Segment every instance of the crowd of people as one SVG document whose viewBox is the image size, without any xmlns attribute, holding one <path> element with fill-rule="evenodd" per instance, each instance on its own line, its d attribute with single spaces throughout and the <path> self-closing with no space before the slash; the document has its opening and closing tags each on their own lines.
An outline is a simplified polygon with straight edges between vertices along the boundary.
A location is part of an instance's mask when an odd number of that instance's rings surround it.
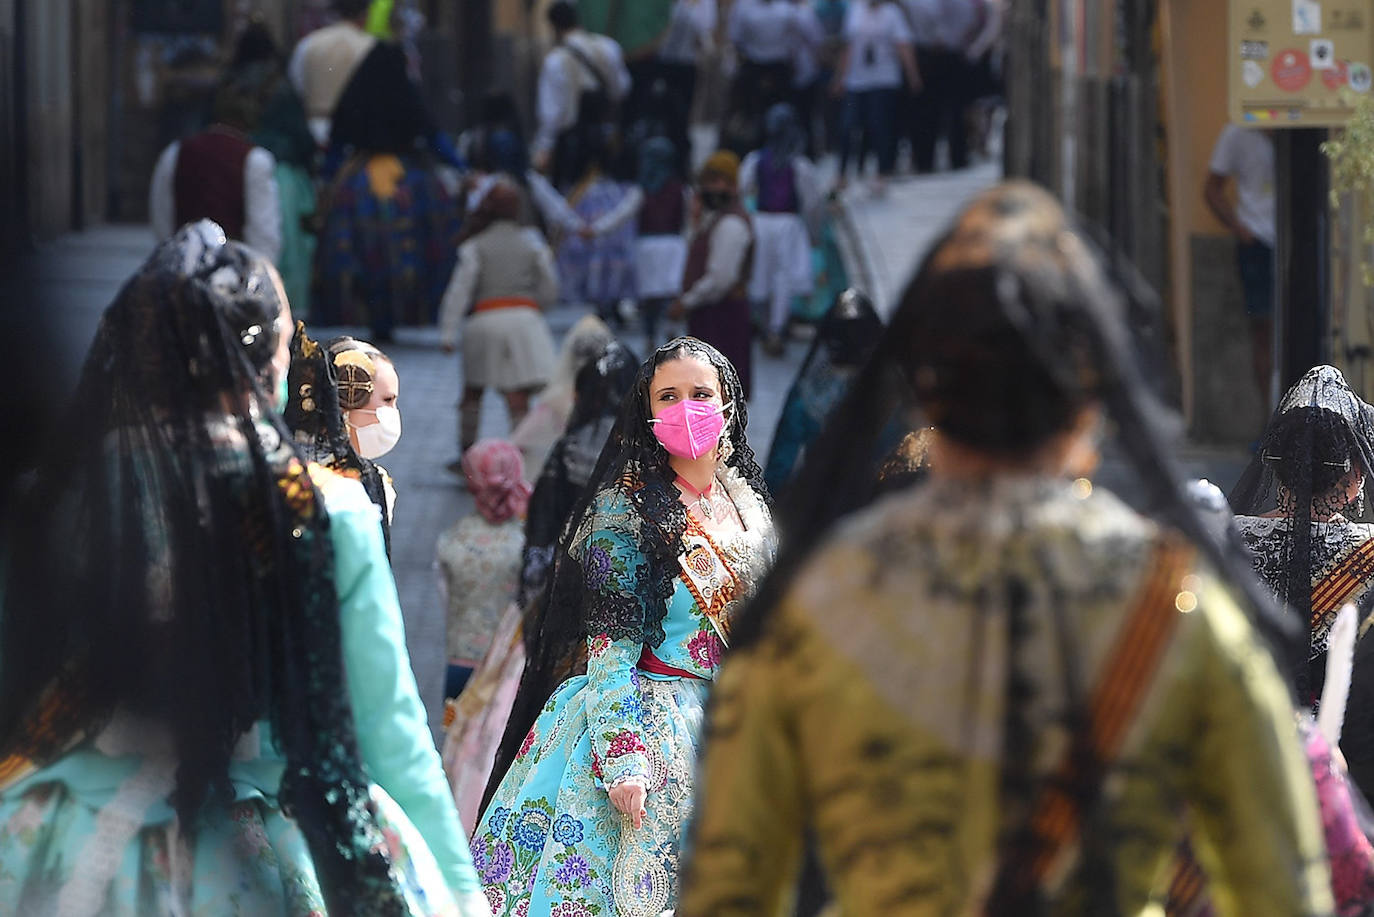
<svg viewBox="0 0 1374 917">
<path fill-rule="evenodd" d="M 1127 320 L 1129 291 L 1049 193 L 1023 182 L 999 184 L 970 200 L 926 255 L 886 323 L 861 291 L 844 289 L 819 318 L 763 462 L 750 445 L 751 356 L 756 323 L 768 354 L 783 347 L 826 211 L 813 153 L 827 142 L 817 74 L 775 55 L 795 29 L 842 27 L 829 79 L 844 91 L 852 140 L 890 170 L 895 86 L 962 71 L 996 4 L 736 1 L 726 23 L 744 78 L 775 95 L 739 93 L 757 131 L 742 157 L 725 143 L 692 172 L 678 109 L 663 108 L 655 125 L 619 110 L 683 95 L 717 25 L 711 0 L 678 0 L 659 59 L 625 62 L 613 41 L 584 31 L 571 4 L 553 3 L 535 138 L 527 145 L 510 98 L 491 96 L 478 123 L 451 145 L 423 110 L 405 49 L 376 35 L 375 9 L 343 0 L 340 21 L 305 38 L 287 64 L 260 32 L 244 35 L 208 128 L 166 149 L 152 186 L 161 243 L 106 309 L 71 404 L 13 497 L 0 539 L 0 913 L 441 914 L 469 917 L 978 913 L 1358 915 L 1374 910 L 1374 645 L 1367 636 L 1374 602 L 1374 413 L 1333 366 L 1315 366 L 1285 394 L 1230 496 L 1174 471 L 1170 415 L 1142 370 L 1149 356 Z M 402 380 L 384 345 L 397 324 L 439 321 L 442 346 L 463 352 L 457 462 L 474 506 L 436 544 L 447 612 L 444 738 L 436 749 L 411 668 L 390 556 L 394 482 L 380 462 L 400 439 Z M 512 422 L 505 438 L 478 438 L 486 390 L 500 392 Z M 560 299 L 588 308 L 559 343 L 542 313 Z M 1129 504 L 1096 480 L 1106 451 L 1127 466 Z M 365 318 L 373 340 L 318 332 Z M 452 187 L 434 164 L 447 158 L 463 171 Z"/>
<path fill-rule="evenodd" d="M 751 450 L 746 385 L 725 352 L 694 336 L 673 338 L 641 360 L 594 315 L 565 340 L 550 387 L 529 410 L 545 435 L 473 443 L 461 461 L 476 506 L 438 545 L 449 597 L 450 713 L 441 755 L 432 741 L 410 667 L 388 554 L 389 478 L 376 461 L 396 439 L 400 380 L 384 351 L 357 339 L 312 340 L 269 259 L 207 220 L 185 225 L 158 248 L 107 308 L 71 407 L 7 519 L 0 664 L 0 907 L 9 913 L 461 914 L 814 914 L 829 902 L 844 912 L 1366 914 L 1374 904 L 1374 674 L 1365 633 L 1374 587 L 1374 529 L 1364 520 L 1374 458 L 1374 412 L 1331 366 L 1315 366 L 1285 395 L 1229 501 L 1206 481 L 1187 486 L 1172 472 L 1166 415 L 1143 376 L 1121 289 L 1048 193 L 1013 182 L 976 196 L 926 257 L 886 327 L 857 291 L 836 298 L 789 395 L 766 472 Z M 1148 511 L 1134 510 L 1092 480 L 1104 448 L 1124 456 Z"/>
</svg>

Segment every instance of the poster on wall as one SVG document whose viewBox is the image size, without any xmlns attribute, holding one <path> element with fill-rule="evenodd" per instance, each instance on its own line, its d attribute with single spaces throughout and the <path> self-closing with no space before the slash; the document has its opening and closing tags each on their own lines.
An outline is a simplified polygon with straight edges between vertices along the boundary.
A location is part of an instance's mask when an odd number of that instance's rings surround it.
<svg viewBox="0 0 1374 917">
<path fill-rule="evenodd" d="M 1371 92 L 1374 71 L 1374 0 L 1229 0 L 1229 118 L 1234 123 L 1278 128 L 1336 126 L 1348 120 L 1353 97 Z"/>
</svg>

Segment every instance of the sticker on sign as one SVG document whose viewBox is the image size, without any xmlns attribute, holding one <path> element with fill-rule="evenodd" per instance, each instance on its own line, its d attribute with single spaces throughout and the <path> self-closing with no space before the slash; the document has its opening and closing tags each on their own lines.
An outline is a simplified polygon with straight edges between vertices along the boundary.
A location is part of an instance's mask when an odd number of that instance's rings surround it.
<svg viewBox="0 0 1374 917">
<path fill-rule="evenodd" d="M 1337 64 L 1333 42 L 1329 39 L 1313 39 L 1310 43 L 1309 54 L 1312 70 L 1326 70 L 1335 68 Z"/>
<path fill-rule="evenodd" d="M 1368 65 L 1363 63 L 1353 63 L 1349 65 L 1348 82 L 1350 88 L 1359 93 L 1365 93 L 1369 92 L 1374 81 L 1374 73 Z"/>
<path fill-rule="evenodd" d="M 1322 16 L 1320 3 L 1315 0 L 1293 0 L 1292 12 L 1293 26 L 1292 31 L 1294 35 L 1313 34 L 1320 34 Z"/>
</svg>

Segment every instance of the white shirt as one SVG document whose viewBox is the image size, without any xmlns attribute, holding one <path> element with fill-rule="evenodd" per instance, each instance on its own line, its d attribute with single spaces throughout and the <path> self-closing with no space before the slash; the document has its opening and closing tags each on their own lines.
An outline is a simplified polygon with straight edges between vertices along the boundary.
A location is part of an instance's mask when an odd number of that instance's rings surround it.
<svg viewBox="0 0 1374 917">
<path fill-rule="evenodd" d="M 282 235 L 279 194 L 275 176 L 276 161 L 272 154 L 260 147 L 254 147 L 247 156 L 244 167 L 245 223 L 242 241 L 275 263 L 280 256 Z M 158 158 L 150 184 L 149 205 L 152 227 L 159 241 L 169 239 L 177 230 L 174 184 L 180 149 L 180 140 L 169 145 Z"/>
<path fill-rule="evenodd" d="M 705 217 L 708 222 L 697 231 L 710 233 L 709 253 L 705 272 L 690 289 L 681 296 L 682 305 L 689 310 L 717 302 L 744 280 L 743 269 L 752 237 L 749 225 L 736 214 L 726 214 L 720 217 Z"/>
<path fill-rule="evenodd" d="M 561 45 L 554 47 L 545 58 L 539 78 L 537 96 L 537 113 L 538 127 L 532 146 L 533 153 L 543 153 L 551 151 L 559 134 L 577 122 L 581 93 L 595 90 L 603 84 L 575 55 Z M 574 45 L 596 68 L 612 101 L 620 101 L 630 92 L 631 80 L 620 45 L 611 38 L 578 30 L 564 37 L 564 44 Z"/>
<path fill-rule="evenodd" d="M 1276 238 L 1275 159 L 1272 138 L 1263 131 L 1228 124 L 1219 136 L 1208 169 L 1213 174 L 1234 179 L 1237 189 L 1237 218 L 1254 236 L 1273 247 Z"/>
<path fill-rule="evenodd" d="M 902 0 L 915 32 L 914 37 L 917 44 L 934 46 L 955 50 L 964 50 L 976 36 L 975 29 L 978 24 L 979 8 L 986 0 Z"/>
<path fill-rule="evenodd" d="M 676 0 L 672 9 L 666 34 L 658 50 L 658 58 L 668 62 L 686 64 L 696 64 L 701 54 L 711 48 L 711 38 L 718 20 L 717 0 Z"/>
<path fill-rule="evenodd" d="M 758 63 L 774 63 L 791 60 L 796 40 L 796 7 L 788 0 L 737 0 L 731 10 L 728 28 L 729 39 L 745 59 Z"/>
<path fill-rule="evenodd" d="M 899 88 L 904 84 L 898 49 L 899 45 L 911 45 L 913 36 L 905 17 L 896 7 L 886 3 L 874 7 L 864 0 L 857 0 L 850 5 L 845 26 L 845 37 L 849 50 L 849 65 L 845 80 L 846 89 L 857 92 L 876 89 Z"/>
</svg>

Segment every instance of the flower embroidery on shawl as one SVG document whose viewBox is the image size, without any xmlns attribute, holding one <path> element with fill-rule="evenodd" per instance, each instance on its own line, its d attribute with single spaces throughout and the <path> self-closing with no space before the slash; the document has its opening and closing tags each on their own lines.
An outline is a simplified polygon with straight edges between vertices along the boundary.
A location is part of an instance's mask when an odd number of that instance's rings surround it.
<svg viewBox="0 0 1374 917">
<path fill-rule="evenodd" d="M 535 731 L 532 727 L 524 739 L 517 755 L 517 760 L 522 758 L 534 747 L 536 740 L 536 735 Z"/>
<path fill-rule="evenodd" d="M 589 641 L 589 652 L 592 658 L 599 658 L 608 650 L 611 644 L 611 640 L 607 634 L 603 633 L 593 638 Z"/>
<path fill-rule="evenodd" d="M 716 634 L 710 631 L 703 630 L 695 633 L 687 643 L 687 649 L 690 656 L 697 665 L 704 669 L 713 670 L 719 665 L 722 655 L 722 645 Z"/>
<path fill-rule="evenodd" d="M 607 584 L 612 570 L 612 560 L 605 543 L 600 540 L 593 540 L 588 547 L 585 559 L 585 577 L 587 586 L 593 590 L 599 590 Z"/>
<path fill-rule="evenodd" d="M 590 878 L 589 866 L 585 858 L 578 856 L 571 856 L 564 863 L 555 870 L 555 880 L 563 886 L 579 887 L 586 884 Z"/>
<path fill-rule="evenodd" d="M 530 851 L 538 851 L 542 849 L 548 836 L 552 820 L 550 807 L 546 803 L 539 805 L 543 800 L 527 803 L 520 813 L 511 829 L 511 838 L 514 843 Z"/>
<path fill-rule="evenodd" d="M 506 901 L 506 893 L 500 886 L 488 884 L 483 889 L 491 909 L 494 914 L 499 914 L 503 912 Z"/>
<path fill-rule="evenodd" d="M 555 905 L 551 912 L 551 917 L 595 917 L 595 913 L 584 904 L 576 901 L 564 901 Z"/>
<path fill-rule="evenodd" d="M 646 747 L 639 735 L 629 730 L 623 730 L 616 734 L 609 734 L 605 737 L 609 740 L 608 757 L 617 757 L 645 752 Z"/>
<path fill-rule="evenodd" d="M 472 849 L 474 865 L 484 885 L 490 886 L 505 882 L 510 876 L 514 862 L 514 853 L 508 844 L 498 841 L 494 842 L 484 836 L 478 838 Z"/>
<path fill-rule="evenodd" d="M 553 834 L 554 840 L 565 845 L 574 845 L 581 842 L 584 837 L 584 829 L 581 821 L 567 814 L 563 814 L 558 817 L 553 826 Z"/>
</svg>

